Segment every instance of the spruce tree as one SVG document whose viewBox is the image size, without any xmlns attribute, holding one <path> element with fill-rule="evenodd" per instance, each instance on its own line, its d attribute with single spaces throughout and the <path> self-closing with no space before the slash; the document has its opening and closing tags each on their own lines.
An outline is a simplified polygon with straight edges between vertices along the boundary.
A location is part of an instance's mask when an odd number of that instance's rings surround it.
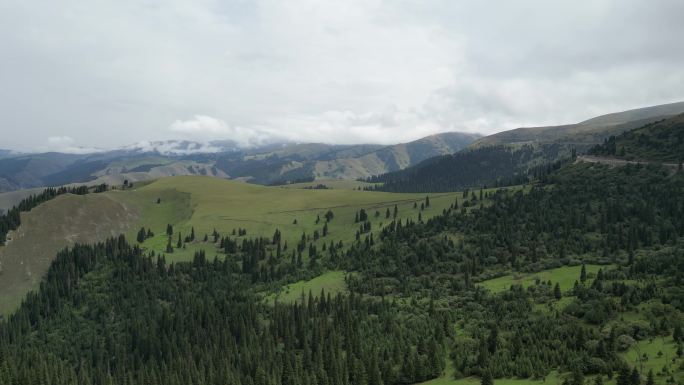
<svg viewBox="0 0 684 385">
<path fill-rule="evenodd" d="M 654 374 L 652 369 L 648 371 L 647 380 L 646 385 L 655 385 Z"/>
<path fill-rule="evenodd" d="M 631 385 L 640 385 L 641 383 L 640 373 L 639 372 L 636 367 L 634 367 L 631 373 L 630 377 L 630 381 Z"/>
<path fill-rule="evenodd" d="M 494 381 L 491 374 L 489 370 L 484 370 L 484 371 L 481 378 L 481 385 L 494 385 Z"/>
<path fill-rule="evenodd" d="M 679 343 L 683 341 L 684 339 L 684 334 L 682 330 L 682 328 L 680 324 L 676 324 L 673 331 L 673 340 L 677 343 Z"/>
<path fill-rule="evenodd" d="M 562 295 L 559 283 L 556 283 L 555 287 L 554 288 L 554 297 L 557 299 L 561 299 Z"/>
</svg>

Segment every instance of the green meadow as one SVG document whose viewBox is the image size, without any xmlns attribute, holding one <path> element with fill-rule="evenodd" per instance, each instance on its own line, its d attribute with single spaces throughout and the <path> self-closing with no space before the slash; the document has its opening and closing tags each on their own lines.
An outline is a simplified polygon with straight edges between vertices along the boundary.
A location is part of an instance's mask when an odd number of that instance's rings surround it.
<svg viewBox="0 0 684 385">
<path fill-rule="evenodd" d="M 567 291 L 573 288 L 575 281 L 579 281 L 581 270 L 581 264 L 574 266 L 565 266 L 558 268 L 527 274 L 521 273 L 511 274 L 480 282 L 481 285 L 494 293 L 505 291 L 515 284 L 527 287 L 534 284 L 538 278 L 541 281 L 545 282 L 550 280 L 553 284 L 558 283 L 563 292 Z M 592 265 L 586 265 L 586 269 L 588 278 L 587 282 L 590 284 L 594 276 L 602 268 L 604 269 L 610 266 Z"/>
<path fill-rule="evenodd" d="M 308 297 L 309 293 L 316 297 L 319 296 L 322 291 L 326 294 L 333 296 L 347 291 L 345 280 L 346 272 L 342 271 L 331 271 L 325 273 L 310 280 L 296 282 L 285 286 L 281 288 L 276 292 L 266 297 L 266 301 L 270 303 L 274 301 L 285 303 L 290 303 L 301 300 L 302 296 Z"/>
<path fill-rule="evenodd" d="M 398 218 L 418 220 L 419 213 L 424 220 L 440 213 L 457 200 L 462 203 L 462 193 L 418 194 L 406 194 L 360 191 L 340 187 L 320 190 L 288 187 L 269 187 L 215 178 L 194 176 L 180 176 L 161 179 L 129 190 L 108 192 L 112 198 L 136 210 L 140 214 L 136 228 L 130 230 L 128 236 L 134 238 L 140 227 L 150 228 L 156 236 L 146 240 L 142 246 L 157 252 L 164 252 L 168 241 L 166 226 L 170 223 L 175 231 L 171 242 L 175 249 L 179 232 L 184 239 L 194 227 L 196 240 L 166 256 L 168 260 L 190 260 L 196 250 L 204 249 L 210 257 L 215 250 L 214 244 L 202 242 L 205 234 L 210 235 L 215 230 L 223 236 L 231 235 L 234 229 L 246 229 L 248 238 L 258 236 L 272 237 L 276 229 L 281 231 L 283 240 L 291 247 L 305 234 L 310 236 L 317 230 L 321 235 L 325 220 L 325 214 L 329 209 L 335 216 L 328 224 L 328 235 L 319 239 L 318 244 L 341 241 L 346 245 L 354 240 L 359 224 L 354 222 L 356 212 L 362 209 L 366 210 L 375 236 L 381 228 L 393 219 L 386 219 L 386 211 L 393 213 L 395 204 L 398 209 Z M 427 195 L 430 199 L 430 207 L 420 210 L 420 205 Z"/>
</svg>

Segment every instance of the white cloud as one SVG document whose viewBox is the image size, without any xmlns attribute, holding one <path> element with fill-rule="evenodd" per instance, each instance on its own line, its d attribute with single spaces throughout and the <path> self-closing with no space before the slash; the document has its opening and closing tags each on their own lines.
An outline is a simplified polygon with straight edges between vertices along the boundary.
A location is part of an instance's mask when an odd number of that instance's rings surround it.
<svg viewBox="0 0 684 385">
<path fill-rule="evenodd" d="M 230 126 L 223 120 L 204 115 L 195 115 L 192 119 L 186 120 L 177 120 L 170 125 L 169 129 L 173 132 L 181 135 L 183 138 L 198 141 L 214 140 L 218 139 L 223 140 L 231 140 L 237 143 L 242 147 L 246 147 L 265 144 L 278 139 L 277 135 L 261 130 L 236 126 Z"/>
<path fill-rule="evenodd" d="M 515 1 L 437 0 L 392 2 L 376 0 L 320 1 L 305 0 L 199 1 L 171 0 L 13 1 L 0 1 L 0 42 L 5 60 L 0 61 L 0 112 L 4 147 L 35 147 L 35 138 L 68 135 L 84 145 L 110 148 L 144 140 L 164 140 L 170 135 L 186 138 L 233 137 L 245 143 L 276 137 L 342 142 L 394 142 L 444 130 L 474 130 L 492 132 L 521 125 L 558 124 L 578 121 L 603 113 L 684 99 L 684 50 L 679 49 L 684 31 L 684 2 L 677 0 L 604 0 L 591 2 L 530 0 Z"/>
<path fill-rule="evenodd" d="M 64 153 L 77 154 L 86 154 L 90 153 L 99 152 L 103 150 L 97 148 L 91 147 L 85 147 L 76 145 L 76 141 L 72 138 L 68 136 L 52 136 L 47 139 L 46 145 L 41 148 L 37 148 L 41 151 L 51 151 Z"/>
</svg>

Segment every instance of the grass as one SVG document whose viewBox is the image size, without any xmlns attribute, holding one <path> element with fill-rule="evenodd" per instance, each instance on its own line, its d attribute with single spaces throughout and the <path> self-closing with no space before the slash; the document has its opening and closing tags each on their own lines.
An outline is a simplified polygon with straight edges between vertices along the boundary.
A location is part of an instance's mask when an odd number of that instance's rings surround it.
<svg viewBox="0 0 684 385">
<path fill-rule="evenodd" d="M 561 290 L 565 292 L 573 288 L 575 281 L 579 281 L 581 270 L 581 265 L 575 266 L 567 266 L 535 273 L 523 274 L 512 274 L 484 281 L 479 284 L 483 286 L 495 293 L 501 292 L 509 289 L 512 284 L 522 284 L 524 288 L 534 284 L 537 278 L 543 281 L 551 280 L 553 284 L 559 283 Z M 588 276 L 587 284 L 591 283 L 592 277 L 602 268 L 604 269 L 608 266 L 594 265 L 586 265 L 586 269 Z"/>
<path fill-rule="evenodd" d="M 303 234 L 312 235 L 315 229 L 322 233 L 325 212 L 332 210 L 335 218 L 328 224 L 329 234 L 316 242 L 319 249 L 326 243 L 342 241 L 345 246 L 353 243 L 359 224 L 354 223 L 355 212 L 366 209 L 376 238 L 382 226 L 392 220 L 385 218 L 385 211 L 398 207 L 398 218 L 417 220 L 420 212 L 424 220 L 439 214 L 456 200 L 463 205 L 461 192 L 432 194 L 404 194 L 352 190 L 355 182 L 336 181 L 331 190 L 314 190 L 289 187 L 269 187 L 216 178 L 197 176 L 179 176 L 159 179 L 155 181 L 136 183 L 134 188 L 84 196 L 61 196 L 27 213 L 27 220 L 23 220 L 15 238 L 8 246 L 0 248 L 0 314 L 7 314 L 16 308 L 29 290 L 35 289 L 58 251 L 75 242 L 95 242 L 124 232 L 132 241 L 141 227 L 149 228 L 156 234 L 144 242 L 141 247 L 164 254 L 167 243 L 166 226 L 170 223 L 174 227 L 173 242 L 174 249 L 180 232 L 183 238 L 195 227 L 196 240 L 166 256 L 168 261 L 190 261 L 197 250 L 205 250 L 209 259 L 219 253 L 215 244 L 203 242 L 204 235 L 212 233 L 215 228 L 223 237 L 231 234 L 233 229 L 247 229 L 247 237 L 271 237 L 278 228 L 289 247 L 287 253 L 291 252 Z M 426 195 L 430 197 L 430 207 L 422 211 L 412 207 L 423 203 Z M 302 292 L 294 287 L 289 290 L 298 294 Z M 322 219 L 316 224 L 317 215 Z"/>
<path fill-rule="evenodd" d="M 445 371 L 440 377 L 417 384 L 420 385 L 478 385 L 482 382 L 479 377 L 469 377 L 457 379 L 454 378 L 454 373 L 453 362 L 447 358 Z M 547 384 L 552 385 L 560 385 L 562 381 L 557 372 L 553 371 L 543 380 L 509 378 L 494 379 L 494 385 L 543 385 Z"/>
<path fill-rule="evenodd" d="M 36 289 L 58 251 L 67 246 L 77 243 L 91 243 L 127 231 L 137 219 L 138 213 L 128 209 L 105 194 L 90 194 L 85 196 L 63 195 L 41 205 L 26 213 L 22 213 L 22 223 L 18 230 L 11 233 L 11 239 L 6 246 L 0 248 L 0 314 L 7 315 L 17 308 L 28 291 Z"/>
<path fill-rule="evenodd" d="M 296 189 L 304 189 L 308 187 L 314 187 L 320 185 L 324 185 L 331 189 L 350 190 L 355 190 L 359 188 L 374 186 L 376 184 L 353 180 L 329 179 L 326 180 L 317 180 L 312 182 L 298 183 L 280 186 L 281 188 Z"/>
<path fill-rule="evenodd" d="M 267 302 L 277 301 L 284 303 L 292 303 L 301 299 L 302 295 L 306 296 L 310 293 L 314 296 L 318 297 L 323 289 L 326 294 L 333 296 L 339 293 L 347 291 L 345 280 L 345 271 L 331 271 L 307 281 L 299 281 L 285 286 L 277 293 L 272 294 L 265 298 Z"/>
<path fill-rule="evenodd" d="M 141 212 L 138 227 L 130 231 L 129 236 L 134 237 L 140 226 L 151 228 L 156 235 L 144 243 L 143 247 L 163 253 L 167 245 L 166 224 L 172 224 L 174 228 L 173 245 L 177 240 L 179 231 L 184 238 L 194 226 L 197 242 L 187 244 L 185 249 L 176 250 L 166 258 L 177 261 L 190 259 L 196 250 L 205 249 L 210 256 L 215 249 L 213 245 L 201 242 L 205 234 L 211 234 L 215 228 L 221 235 L 229 235 L 233 229 L 243 228 L 247 230 L 247 237 L 262 236 L 271 237 L 277 228 L 281 231 L 283 239 L 291 249 L 304 233 L 311 236 L 315 229 L 322 233 L 326 212 L 331 209 L 335 218 L 328 224 L 329 234 L 317 242 L 320 247 L 323 242 L 338 241 L 348 244 L 354 240 L 359 224 L 354 223 L 355 213 L 362 208 L 366 210 L 375 233 L 392 219 L 385 219 L 385 211 L 389 208 L 391 212 L 396 204 L 399 211 L 399 218 L 417 220 L 420 209 L 412 209 L 415 202 L 423 202 L 427 194 L 404 194 L 342 190 L 344 189 L 316 190 L 262 186 L 208 177 L 180 176 L 162 179 L 133 190 L 108 192 L 113 198 Z M 426 219 L 440 213 L 457 199 L 461 200 L 461 193 L 444 193 L 440 194 L 429 194 L 431 206 L 422 211 L 422 217 Z M 318 215 L 322 220 L 316 225 Z M 162 203 L 155 203 L 159 197 Z M 377 210 L 380 216 L 375 216 Z"/>
<path fill-rule="evenodd" d="M 680 382 L 684 379 L 684 372 L 680 371 L 680 366 L 684 361 L 676 356 L 676 351 L 677 347 L 672 338 L 670 336 L 655 338 L 651 340 L 645 340 L 639 341 L 635 344 L 626 352 L 622 354 L 623 358 L 632 366 L 638 367 L 644 376 L 651 370 L 654 371 L 656 383 L 665 383 L 669 376 L 661 373 L 662 369 L 667 366 L 670 373 L 674 374 L 675 379 Z M 646 353 L 646 358 L 642 357 Z M 659 356 L 658 352 L 663 353 Z M 675 358 L 675 362 L 671 361 Z"/>
</svg>

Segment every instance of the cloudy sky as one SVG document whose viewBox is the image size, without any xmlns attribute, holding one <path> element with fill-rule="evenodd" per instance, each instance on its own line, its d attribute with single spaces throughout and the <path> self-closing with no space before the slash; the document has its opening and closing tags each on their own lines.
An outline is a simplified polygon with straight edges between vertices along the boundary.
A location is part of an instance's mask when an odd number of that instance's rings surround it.
<svg viewBox="0 0 684 385">
<path fill-rule="evenodd" d="M 446 130 L 491 133 L 520 126 L 568 123 L 619 110 L 684 100 L 683 1 L 677 0 L 507 1 L 423 0 L 383 1 L 264 0 L 246 1 L 220 0 L 1 0 L 0 9 L 0 148 L 29 149 L 72 149 L 77 146 L 109 148 L 146 140 L 177 139 L 233 139 L 246 144 L 278 139 L 343 143 L 407 141 Z"/>
</svg>

